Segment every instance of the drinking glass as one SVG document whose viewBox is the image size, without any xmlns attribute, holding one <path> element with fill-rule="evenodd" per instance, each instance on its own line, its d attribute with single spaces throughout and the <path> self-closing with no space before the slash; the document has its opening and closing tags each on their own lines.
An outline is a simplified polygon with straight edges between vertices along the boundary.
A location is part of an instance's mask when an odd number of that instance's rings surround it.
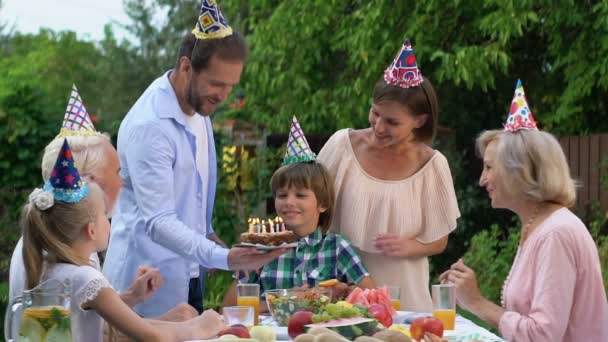
<svg viewBox="0 0 608 342">
<path fill-rule="evenodd" d="M 222 311 L 225 323 L 229 326 L 236 324 L 241 324 L 249 328 L 254 325 L 254 315 L 255 311 L 252 306 L 227 306 L 222 309 Z"/>
<path fill-rule="evenodd" d="M 254 321 L 255 325 L 258 325 L 259 321 L 260 291 L 260 287 L 259 284 L 237 284 L 237 306 L 248 306 L 253 307 L 254 311 Z"/>
<path fill-rule="evenodd" d="M 432 286 L 433 316 L 440 320 L 443 324 L 445 330 L 454 330 L 456 314 L 456 301 L 455 288 L 454 284 L 438 284 Z"/>
</svg>

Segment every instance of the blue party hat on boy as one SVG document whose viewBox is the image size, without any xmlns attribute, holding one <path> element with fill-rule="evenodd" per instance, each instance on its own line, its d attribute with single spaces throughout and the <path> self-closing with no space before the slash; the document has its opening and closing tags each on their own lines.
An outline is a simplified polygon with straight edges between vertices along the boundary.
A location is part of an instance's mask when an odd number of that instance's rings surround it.
<svg viewBox="0 0 608 342">
<path fill-rule="evenodd" d="M 43 187 L 45 191 L 53 193 L 54 199 L 64 202 L 71 203 L 79 202 L 87 196 L 89 192 L 88 186 L 81 178 L 77 169 L 74 165 L 74 160 L 67 139 L 64 139 L 63 145 L 59 153 L 54 167 L 49 180 Z"/>
<path fill-rule="evenodd" d="M 90 136 L 99 134 L 95 129 L 90 117 L 74 83 L 70 95 L 61 129 L 58 137 L 77 136 Z"/>
<path fill-rule="evenodd" d="M 229 36 L 233 33 L 232 28 L 227 23 L 216 1 L 217 0 L 202 0 L 201 8 L 197 23 L 192 32 L 197 39 L 210 39 L 221 38 Z"/>
<path fill-rule="evenodd" d="M 414 51 L 410 41 L 407 37 L 399 52 L 390 66 L 384 71 L 384 80 L 389 84 L 404 88 L 408 88 L 417 86 L 423 82 L 423 77 L 418 67 Z"/>
<path fill-rule="evenodd" d="M 507 120 L 504 125 L 506 131 L 514 132 L 522 129 L 529 130 L 538 130 L 536 122 L 530 109 L 526 97 L 523 86 L 520 80 L 518 78 L 514 95 Z"/>
<path fill-rule="evenodd" d="M 287 148 L 282 165 L 286 165 L 301 162 L 310 162 L 316 160 L 316 154 L 313 153 L 308 143 L 297 119 L 294 114 L 288 139 Z"/>
</svg>

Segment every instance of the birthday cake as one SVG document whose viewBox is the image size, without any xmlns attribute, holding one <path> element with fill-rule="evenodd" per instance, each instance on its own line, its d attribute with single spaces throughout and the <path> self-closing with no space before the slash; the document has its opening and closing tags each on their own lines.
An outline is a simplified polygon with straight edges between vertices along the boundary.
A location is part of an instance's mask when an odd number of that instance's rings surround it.
<svg viewBox="0 0 608 342">
<path fill-rule="evenodd" d="M 249 226 L 248 232 L 242 233 L 239 239 L 241 243 L 259 244 L 267 246 L 278 246 L 295 242 L 299 239 L 292 231 L 286 230 L 284 224 L 281 219 L 277 217 L 273 220 L 263 220 L 261 221 L 257 218 L 251 218 L 248 220 Z"/>
</svg>

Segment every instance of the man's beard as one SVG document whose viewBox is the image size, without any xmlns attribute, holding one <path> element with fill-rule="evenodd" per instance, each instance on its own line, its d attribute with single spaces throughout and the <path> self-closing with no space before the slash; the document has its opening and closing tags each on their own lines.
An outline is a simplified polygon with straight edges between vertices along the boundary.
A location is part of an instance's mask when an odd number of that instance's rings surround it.
<svg viewBox="0 0 608 342">
<path fill-rule="evenodd" d="M 195 88 L 192 83 L 194 82 L 190 81 L 189 81 L 187 86 L 186 97 L 186 102 L 192 107 L 195 112 L 200 114 L 205 115 L 205 113 L 203 113 L 203 105 L 201 97 L 196 95 L 195 92 Z"/>
</svg>

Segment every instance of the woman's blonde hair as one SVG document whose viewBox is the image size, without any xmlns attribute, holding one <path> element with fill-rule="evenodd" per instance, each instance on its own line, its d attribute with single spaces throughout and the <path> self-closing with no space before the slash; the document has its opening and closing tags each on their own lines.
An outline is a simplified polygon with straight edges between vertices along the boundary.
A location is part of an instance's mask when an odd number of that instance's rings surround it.
<svg viewBox="0 0 608 342">
<path fill-rule="evenodd" d="M 111 144 L 110 137 L 107 133 L 98 133 L 98 134 L 87 136 L 70 136 L 66 137 L 73 153 L 75 166 L 81 175 L 87 178 L 94 174 L 105 163 L 104 159 L 106 158 L 104 147 L 105 144 Z M 41 165 L 43 181 L 45 182 L 49 179 L 58 155 L 62 147 L 65 137 L 55 137 L 45 148 Z"/>
<path fill-rule="evenodd" d="M 510 194 L 525 194 L 531 199 L 538 202 L 547 201 L 570 207 L 574 205 L 576 200 L 576 182 L 571 178 L 569 166 L 561 146 L 555 137 L 548 132 L 533 130 L 521 130 L 514 132 L 499 130 L 490 130 L 482 133 L 476 140 L 477 151 L 483 156 L 488 145 L 492 142 L 496 142 L 496 155 L 494 167 L 499 175 L 498 179 Z"/>
<path fill-rule="evenodd" d="M 293 187 L 310 189 L 315 195 L 319 206 L 327 209 L 319 215 L 319 225 L 324 233 L 328 231 L 331 225 L 335 201 L 333 181 L 331 177 L 323 165 L 316 162 L 309 162 L 307 163 L 295 163 L 283 166 L 274 173 L 271 179 L 271 189 L 275 198 L 277 190 L 285 188 Z"/>
<path fill-rule="evenodd" d="M 81 201 L 76 203 L 67 203 L 55 200 L 53 205 L 45 210 L 40 210 L 33 202 L 29 202 L 23 207 L 21 217 L 21 225 L 23 232 L 23 258 L 26 272 L 27 286 L 28 290 L 34 287 L 39 283 L 46 264 L 47 265 L 58 262 L 62 262 L 80 265 L 85 265 L 89 263 L 89 259 L 78 256 L 71 247 L 80 235 L 84 227 L 89 223 L 95 222 L 97 213 L 95 204 L 104 199 L 101 189 L 94 183 L 88 183 L 90 194 Z"/>
</svg>

